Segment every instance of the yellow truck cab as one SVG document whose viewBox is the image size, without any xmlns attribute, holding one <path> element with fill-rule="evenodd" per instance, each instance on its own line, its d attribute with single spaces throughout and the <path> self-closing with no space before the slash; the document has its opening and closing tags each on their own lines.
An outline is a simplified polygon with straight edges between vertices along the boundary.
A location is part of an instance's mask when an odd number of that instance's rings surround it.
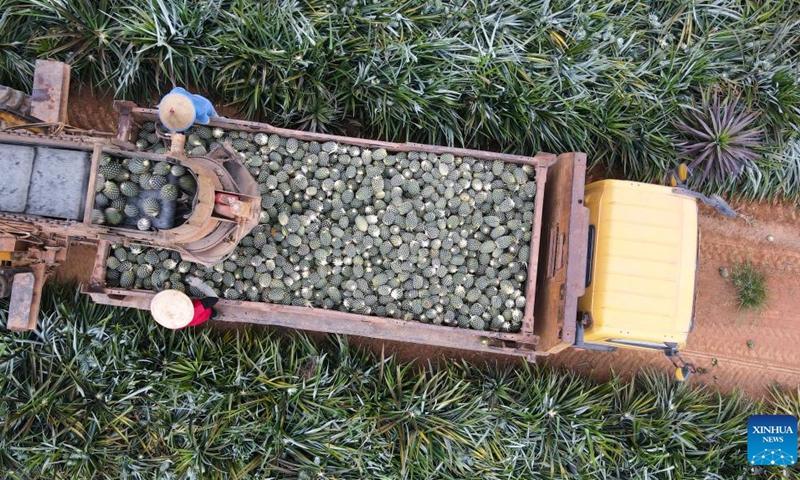
<svg viewBox="0 0 800 480">
<path fill-rule="evenodd" d="M 698 241 L 698 209 L 695 199 L 678 193 L 672 187 L 615 180 L 605 180 L 587 185 L 585 192 L 585 204 L 590 212 L 590 220 L 585 294 L 578 301 L 579 319 L 575 347 L 603 350 L 622 348 L 657 349 L 669 354 L 684 347 L 693 323 Z"/>
</svg>

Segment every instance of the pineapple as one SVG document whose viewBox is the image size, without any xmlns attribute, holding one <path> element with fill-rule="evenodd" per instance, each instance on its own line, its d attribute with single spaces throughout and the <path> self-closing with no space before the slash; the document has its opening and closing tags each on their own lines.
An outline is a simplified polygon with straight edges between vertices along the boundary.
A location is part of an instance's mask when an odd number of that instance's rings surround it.
<svg viewBox="0 0 800 480">
<path fill-rule="evenodd" d="M 120 191 L 118 185 L 112 181 L 108 180 L 105 183 L 103 190 L 103 194 L 109 199 L 112 200 L 116 199 L 120 197 Z"/>
<path fill-rule="evenodd" d="M 189 145 L 195 147 L 199 146 L 203 146 L 206 144 L 205 143 L 198 135 L 194 134 L 190 134 L 185 142 Z"/>
<path fill-rule="evenodd" d="M 140 174 L 139 179 L 139 184 L 142 189 L 149 189 L 150 187 L 150 181 L 152 177 L 152 174 L 148 172 L 149 173 L 144 173 Z"/>
<path fill-rule="evenodd" d="M 104 211 L 105 219 L 106 223 L 110 225 L 119 225 L 122 221 L 123 217 L 119 210 L 112 208 L 108 208 Z"/>
<path fill-rule="evenodd" d="M 112 200 L 110 204 L 110 207 L 115 209 L 121 212 L 123 211 L 127 203 L 125 198 L 121 197 L 120 198 Z"/>
<path fill-rule="evenodd" d="M 96 224 L 104 224 L 105 222 L 105 217 L 102 211 L 97 209 L 93 209 L 91 215 L 91 223 Z"/>
<path fill-rule="evenodd" d="M 145 261 L 147 264 L 154 265 L 158 264 L 161 260 L 159 256 L 157 251 L 154 249 L 149 249 L 145 254 Z"/>
<path fill-rule="evenodd" d="M 170 171 L 171 175 L 175 176 L 176 177 L 180 177 L 186 174 L 186 168 L 181 165 L 176 164 L 172 166 Z"/>
<path fill-rule="evenodd" d="M 269 137 L 265 134 L 263 133 L 259 133 L 254 136 L 254 141 L 257 145 L 262 146 L 263 146 L 267 145 Z"/>
<path fill-rule="evenodd" d="M 129 171 L 135 174 L 141 174 L 146 172 L 149 170 L 151 162 L 147 159 L 139 158 L 132 158 L 128 160 L 127 167 Z"/>
<path fill-rule="evenodd" d="M 139 210 L 137 206 L 133 204 L 128 204 L 124 206 L 123 212 L 126 217 L 133 218 L 135 218 L 139 216 Z"/>
<path fill-rule="evenodd" d="M 136 197 L 140 192 L 139 186 L 137 184 L 130 181 L 125 181 L 120 184 L 119 189 L 121 194 L 126 197 Z"/>
<path fill-rule="evenodd" d="M 281 140 L 279 136 L 275 134 L 273 134 L 268 137 L 268 140 L 267 145 L 270 150 L 275 150 L 279 148 L 281 144 Z"/>
<path fill-rule="evenodd" d="M 137 222 L 137 228 L 142 231 L 149 231 L 152 225 L 150 218 L 146 217 L 141 217 Z"/>
<path fill-rule="evenodd" d="M 160 190 L 162 187 L 168 183 L 166 176 L 158 175 L 154 174 L 149 180 L 148 184 L 150 189 L 156 190 Z"/>
<path fill-rule="evenodd" d="M 250 145 L 248 141 L 244 139 L 238 138 L 239 139 L 234 139 L 232 142 L 232 146 L 235 150 L 240 151 L 245 151 L 249 149 Z"/>
<path fill-rule="evenodd" d="M 178 187 L 172 184 L 167 183 L 160 190 L 160 195 L 162 200 L 167 201 L 176 201 L 180 193 Z"/>
<path fill-rule="evenodd" d="M 121 164 L 113 160 L 106 164 L 101 164 L 98 168 L 98 172 L 108 179 L 116 179 L 120 177 L 125 171 Z"/>
<path fill-rule="evenodd" d="M 142 201 L 142 208 L 143 212 L 146 216 L 153 217 L 157 217 L 160 213 L 161 206 L 159 200 L 151 197 L 152 198 L 147 198 Z"/>
<path fill-rule="evenodd" d="M 137 268 L 136 272 L 136 276 L 141 279 L 151 276 L 154 269 L 155 268 L 151 265 L 147 264 L 142 264 Z"/>
<path fill-rule="evenodd" d="M 104 175 L 99 173 L 98 173 L 96 177 L 95 184 L 95 192 L 98 193 L 102 192 L 103 189 L 105 185 L 106 179 Z"/>
<path fill-rule="evenodd" d="M 213 131 L 208 127 L 201 125 L 197 125 L 194 129 L 198 137 L 205 140 L 210 140 L 213 136 Z"/>
<path fill-rule="evenodd" d="M 120 277 L 120 287 L 127 289 L 127 288 L 131 288 L 134 286 L 136 279 L 136 275 L 131 269 L 122 273 Z"/>
<path fill-rule="evenodd" d="M 179 187 L 185 192 L 191 194 L 195 192 L 197 188 L 196 181 L 192 175 L 188 174 L 179 177 L 178 182 Z"/>
<path fill-rule="evenodd" d="M 152 170 L 154 176 L 166 176 L 170 173 L 172 165 L 166 161 L 162 161 L 155 164 Z"/>
<path fill-rule="evenodd" d="M 203 156 L 207 154 L 208 152 L 206 148 L 202 146 L 198 146 L 193 148 L 189 151 L 189 156 Z"/>
<path fill-rule="evenodd" d="M 100 208 L 104 208 L 109 206 L 110 204 L 110 200 L 103 193 L 99 193 L 95 195 L 95 206 Z"/>
<path fill-rule="evenodd" d="M 286 149 L 289 154 L 293 154 L 297 151 L 299 147 L 299 143 L 297 139 L 293 138 L 289 138 L 286 142 Z"/>
</svg>

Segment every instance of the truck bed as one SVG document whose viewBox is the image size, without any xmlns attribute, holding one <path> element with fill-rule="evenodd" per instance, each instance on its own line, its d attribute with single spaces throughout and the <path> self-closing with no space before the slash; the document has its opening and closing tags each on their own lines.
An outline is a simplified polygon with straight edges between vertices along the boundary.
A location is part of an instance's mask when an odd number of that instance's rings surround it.
<svg viewBox="0 0 800 480">
<path fill-rule="evenodd" d="M 314 308 L 222 299 L 215 308 L 221 313 L 221 320 L 279 326 L 305 330 L 353 335 L 477 351 L 487 351 L 533 358 L 563 348 L 573 341 L 577 297 L 581 294 L 585 272 L 586 238 L 588 211 L 582 206 L 585 159 L 584 154 L 566 154 L 559 156 L 543 153 L 530 157 L 406 143 L 400 144 L 281 129 L 266 124 L 219 118 L 213 120 L 210 126 L 253 133 L 260 132 L 309 141 L 327 142 L 331 141 L 368 148 L 385 148 L 388 152 L 415 151 L 441 153 L 532 165 L 536 170 L 537 188 L 527 284 L 525 288 L 526 303 L 522 327 L 518 333 L 472 330 Z M 111 245 L 102 241 L 95 262 L 92 281 L 82 290 L 99 303 L 147 309 L 154 291 L 105 288 L 105 262 Z M 126 105 L 128 115 L 123 111 L 117 142 L 128 145 L 135 139 L 139 124 L 157 119 L 155 110 L 135 108 Z"/>
</svg>

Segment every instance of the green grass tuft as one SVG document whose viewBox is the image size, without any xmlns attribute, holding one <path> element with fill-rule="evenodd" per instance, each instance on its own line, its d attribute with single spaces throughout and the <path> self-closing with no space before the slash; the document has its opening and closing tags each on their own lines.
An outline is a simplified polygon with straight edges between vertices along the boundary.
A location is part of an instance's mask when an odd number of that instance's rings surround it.
<svg viewBox="0 0 800 480">
<path fill-rule="evenodd" d="M 736 288 L 737 294 L 738 305 L 740 309 L 757 309 L 763 307 L 767 299 L 766 274 L 759 270 L 748 261 L 734 266 L 731 272 L 731 280 Z"/>
</svg>

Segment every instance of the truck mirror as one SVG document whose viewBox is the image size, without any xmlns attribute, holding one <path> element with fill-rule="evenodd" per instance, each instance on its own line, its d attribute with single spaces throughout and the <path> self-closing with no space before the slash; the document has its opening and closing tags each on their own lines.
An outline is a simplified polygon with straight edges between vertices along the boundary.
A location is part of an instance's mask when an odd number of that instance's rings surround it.
<svg viewBox="0 0 800 480">
<path fill-rule="evenodd" d="M 688 365 L 684 365 L 684 366 L 676 368 L 675 375 L 675 379 L 680 382 L 684 382 L 691 376 L 692 370 Z"/>
<path fill-rule="evenodd" d="M 688 363 L 684 361 L 679 352 L 676 344 L 667 344 L 664 352 L 667 357 L 675 368 L 675 379 L 680 382 L 686 381 L 690 376 L 691 374 L 696 372 L 696 368 L 692 363 Z"/>
</svg>

